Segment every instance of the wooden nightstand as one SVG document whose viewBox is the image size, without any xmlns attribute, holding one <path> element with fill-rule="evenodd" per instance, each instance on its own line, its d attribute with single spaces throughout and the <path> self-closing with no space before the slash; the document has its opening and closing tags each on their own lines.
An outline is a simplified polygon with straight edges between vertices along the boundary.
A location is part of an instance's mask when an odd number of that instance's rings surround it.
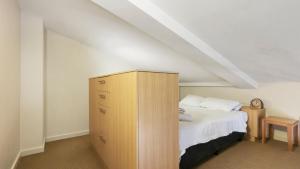
<svg viewBox="0 0 300 169">
<path fill-rule="evenodd" d="M 298 131 L 299 125 L 299 121 L 297 120 L 283 118 L 279 117 L 270 116 L 265 118 L 262 121 L 262 142 L 263 144 L 266 143 L 266 130 L 269 130 L 269 137 L 272 138 L 274 133 L 274 128 L 271 126 L 278 126 L 285 127 L 287 128 L 288 142 L 288 149 L 289 151 L 293 151 L 293 145 L 298 145 L 299 139 L 298 140 L 299 135 Z"/>
<path fill-rule="evenodd" d="M 249 137 L 250 141 L 254 142 L 259 139 L 261 138 L 261 121 L 265 116 L 265 109 L 253 109 L 249 107 L 251 106 L 243 106 L 240 110 L 248 113 L 247 132 L 247 136 Z"/>
</svg>

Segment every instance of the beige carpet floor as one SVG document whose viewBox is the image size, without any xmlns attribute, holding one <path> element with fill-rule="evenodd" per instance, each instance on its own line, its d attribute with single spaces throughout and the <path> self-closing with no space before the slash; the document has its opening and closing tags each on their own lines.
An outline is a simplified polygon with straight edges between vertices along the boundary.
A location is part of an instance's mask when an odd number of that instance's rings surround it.
<svg viewBox="0 0 300 169">
<path fill-rule="evenodd" d="M 80 137 L 69 139 L 46 143 L 45 152 L 39 154 L 23 157 L 19 162 L 17 169 L 106 169 L 102 166 L 100 158 L 99 160 L 96 153 L 92 147 L 91 142 L 90 144 L 89 135 Z"/>
<path fill-rule="evenodd" d="M 270 140 L 267 144 L 253 143 L 248 141 L 244 141 L 237 144 L 216 156 L 205 163 L 196 169 L 300 169 L 300 147 L 296 148 L 294 152 L 287 152 L 287 143 L 276 141 Z"/>
<path fill-rule="evenodd" d="M 252 143 L 247 141 L 243 141 L 235 145 L 223 152 L 207 161 L 196 169 L 300 169 L 300 147 L 295 149 L 295 152 L 287 152 L 287 144 L 282 142 L 272 141 L 268 142 L 268 144 L 263 145 L 259 143 Z M 90 143 L 88 135 L 87 136 L 47 143 L 45 153 L 36 154 L 31 156 L 23 157 L 20 161 L 17 169 L 104 169 L 99 158 L 97 156 Z"/>
</svg>

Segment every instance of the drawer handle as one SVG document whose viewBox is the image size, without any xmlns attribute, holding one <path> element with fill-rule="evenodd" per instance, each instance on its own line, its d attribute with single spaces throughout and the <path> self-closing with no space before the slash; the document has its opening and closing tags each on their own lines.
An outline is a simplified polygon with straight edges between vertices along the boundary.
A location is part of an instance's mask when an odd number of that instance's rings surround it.
<svg viewBox="0 0 300 169">
<path fill-rule="evenodd" d="M 99 82 L 99 84 L 105 84 L 106 83 L 105 80 L 101 80 L 97 82 Z"/>
<path fill-rule="evenodd" d="M 101 108 L 99 108 L 99 111 L 104 114 L 106 114 L 106 110 L 105 110 Z"/>
<path fill-rule="evenodd" d="M 106 144 L 106 140 L 101 136 L 99 136 L 99 139 L 105 144 Z"/>
<path fill-rule="evenodd" d="M 102 99 L 106 99 L 106 96 L 102 94 L 101 94 L 98 96 Z"/>
</svg>

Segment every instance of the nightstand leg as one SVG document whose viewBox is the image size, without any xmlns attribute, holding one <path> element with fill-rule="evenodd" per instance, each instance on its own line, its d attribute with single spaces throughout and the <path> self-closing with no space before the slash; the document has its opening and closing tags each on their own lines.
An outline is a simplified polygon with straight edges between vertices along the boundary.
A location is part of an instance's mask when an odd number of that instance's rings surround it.
<svg viewBox="0 0 300 169">
<path fill-rule="evenodd" d="M 266 128 L 265 119 L 262 119 L 262 144 L 265 144 L 266 140 Z"/>
<path fill-rule="evenodd" d="M 295 146 L 298 146 L 298 126 L 297 124 L 294 128 L 295 132 L 294 130 L 294 137 L 293 135 L 294 139 L 294 142 Z"/>
<path fill-rule="evenodd" d="M 288 131 L 288 149 L 289 151 L 293 151 L 293 127 L 291 126 L 286 127 L 289 129 L 287 129 Z"/>
<path fill-rule="evenodd" d="M 298 140 L 298 145 L 300 145 L 300 127 L 299 122 L 297 126 L 298 128 L 297 136 Z"/>
<path fill-rule="evenodd" d="M 274 136 L 274 129 L 273 125 L 269 125 L 269 139 L 272 140 L 273 140 Z"/>
</svg>

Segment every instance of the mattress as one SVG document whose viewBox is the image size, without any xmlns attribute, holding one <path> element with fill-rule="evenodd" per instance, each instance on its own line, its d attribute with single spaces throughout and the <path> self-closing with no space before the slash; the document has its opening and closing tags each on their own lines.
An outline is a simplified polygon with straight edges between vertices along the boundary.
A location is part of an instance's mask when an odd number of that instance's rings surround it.
<svg viewBox="0 0 300 169">
<path fill-rule="evenodd" d="M 229 111 L 217 110 L 198 108 L 188 107 L 184 107 L 186 114 L 190 114 L 194 120 L 191 122 L 180 121 L 180 139 L 179 137 L 180 145 L 180 154 L 183 155 L 186 149 L 194 145 L 202 143 L 206 143 L 212 140 L 216 139 L 220 137 L 226 136 L 234 132 L 238 132 L 245 133 L 247 132 L 247 113 L 240 111 Z"/>
</svg>

